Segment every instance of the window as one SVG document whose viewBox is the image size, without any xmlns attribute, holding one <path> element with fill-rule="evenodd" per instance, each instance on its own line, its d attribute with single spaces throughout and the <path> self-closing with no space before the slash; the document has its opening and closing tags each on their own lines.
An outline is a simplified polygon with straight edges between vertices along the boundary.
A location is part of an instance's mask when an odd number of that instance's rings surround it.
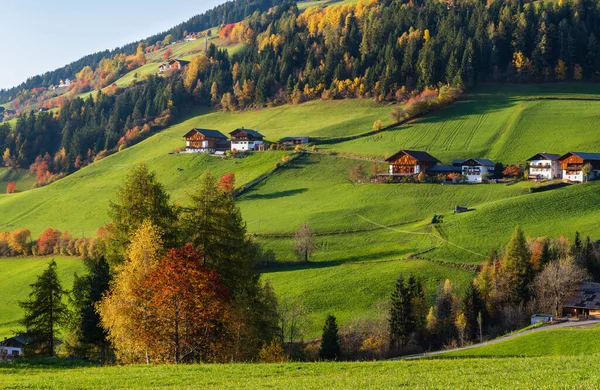
<svg viewBox="0 0 600 390">
<path fill-rule="evenodd" d="M 18 357 L 20 354 L 18 350 L 13 350 L 12 355 L 13 356 Z"/>
</svg>

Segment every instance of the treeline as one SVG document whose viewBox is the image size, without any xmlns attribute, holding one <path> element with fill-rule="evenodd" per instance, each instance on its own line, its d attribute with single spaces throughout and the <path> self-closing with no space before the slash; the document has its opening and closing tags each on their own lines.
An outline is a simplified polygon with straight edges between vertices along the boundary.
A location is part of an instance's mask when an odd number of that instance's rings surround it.
<svg viewBox="0 0 600 390">
<path fill-rule="evenodd" d="M 86 66 L 97 68 L 101 60 L 111 58 L 118 54 L 133 55 L 140 42 L 146 45 L 152 45 L 159 41 L 164 40 L 167 35 L 172 35 L 175 40 L 184 38 L 184 33 L 202 31 L 212 27 L 227 23 L 235 23 L 249 16 L 256 11 L 263 12 L 276 5 L 281 4 L 282 0 L 235 0 L 226 2 L 188 20 L 166 31 L 147 38 L 141 41 L 133 42 L 112 50 L 106 50 L 85 56 L 61 68 L 38 75 L 30 78 L 16 87 L 0 90 L 0 104 L 9 102 L 17 96 L 20 91 L 53 85 L 58 85 L 61 79 L 72 78 Z"/>
</svg>

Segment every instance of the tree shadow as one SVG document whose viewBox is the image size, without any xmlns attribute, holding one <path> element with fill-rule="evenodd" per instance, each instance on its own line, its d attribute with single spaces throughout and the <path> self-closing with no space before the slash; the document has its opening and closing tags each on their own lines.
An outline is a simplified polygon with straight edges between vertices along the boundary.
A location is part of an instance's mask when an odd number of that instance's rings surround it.
<svg viewBox="0 0 600 390">
<path fill-rule="evenodd" d="M 245 196 L 245 200 L 262 199 L 276 199 L 285 197 L 292 196 L 306 192 L 309 189 L 305 188 L 296 189 L 283 191 L 281 191 L 263 194 L 250 194 Z"/>
</svg>

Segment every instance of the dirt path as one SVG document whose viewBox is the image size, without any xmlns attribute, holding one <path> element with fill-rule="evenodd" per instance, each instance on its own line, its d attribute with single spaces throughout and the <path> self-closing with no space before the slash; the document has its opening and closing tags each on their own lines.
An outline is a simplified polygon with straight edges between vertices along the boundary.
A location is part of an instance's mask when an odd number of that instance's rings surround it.
<svg viewBox="0 0 600 390">
<path fill-rule="evenodd" d="M 600 320 L 586 320 L 588 321 L 571 322 L 567 322 L 531 329 L 516 333 L 494 339 L 486 342 L 453 349 L 425 353 L 401 357 L 392 359 L 393 360 L 412 360 L 431 356 L 442 355 L 448 353 L 461 351 L 499 343 L 505 341 L 516 338 L 529 333 L 538 332 L 555 329 L 574 327 L 590 327 L 599 323 L 600 323 Z"/>
</svg>

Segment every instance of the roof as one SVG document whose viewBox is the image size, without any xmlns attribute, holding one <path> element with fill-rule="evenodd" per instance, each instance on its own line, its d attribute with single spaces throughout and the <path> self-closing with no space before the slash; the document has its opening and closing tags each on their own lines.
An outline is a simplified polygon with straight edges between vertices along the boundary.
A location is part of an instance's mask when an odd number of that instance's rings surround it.
<svg viewBox="0 0 600 390">
<path fill-rule="evenodd" d="M 430 167 L 427 171 L 427 172 L 434 173 L 452 173 L 456 172 L 457 173 L 461 171 L 461 168 L 456 166 L 451 165 L 447 165 L 439 164 L 441 165 L 437 165 Z"/>
<path fill-rule="evenodd" d="M 559 158 L 559 160 L 566 158 L 571 155 L 575 155 L 585 160 L 600 161 L 600 153 L 596 153 L 578 152 L 568 152 Z"/>
<path fill-rule="evenodd" d="M 21 348 L 25 346 L 26 342 L 25 338 L 22 336 L 13 336 L 15 337 L 8 338 L 4 340 L 0 341 L 0 346 L 10 347 L 17 348 Z"/>
<path fill-rule="evenodd" d="M 232 135 L 235 133 L 242 131 L 252 136 L 257 137 L 263 137 L 263 135 L 258 132 L 254 130 L 242 128 L 238 128 L 228 134 Z"/>
<path fill-rule="evenodd" d="M 488 159 L 476 158 L 472 158 L 470 159 L 465 160 L 461 163 L 466 163 L 466 162 L 471 160 L 481 165 L 482 166 L 495 166 L 495 163 L 492 161 Z"/>
<path fill-rule="evenodd" d="M 301 140 L 309 139 L 311 137 L 307 136 L 288 136 L 290 137 L 285 137 L 280 139 L 279 142 L 284 142 L 288 141 Z"/>
<path fill-rule="evenodd" d="M 412 157 L 418 161 L 425 162 L 431 162 L 436 163 L 440 162 L 440 161 L 428 153 L 423 151 L 401 150 L 393 155 L 384 161 L 390 162 L 394 161 L 402 154 L 406 154 Z"/>
<path fill-rule="evenodd" d="M 180 65 L 185 65 L 189 64 L 189 61 L 184 60 L 174 59 L 169 62 L 169 66 L 170 65 L 176 62 L 180 63 Z"/>
<path fill-rule="evenodd" d="M 544 159 L 545 160 L 549 160 L 553 161 L 557 160 L 562 156 L 559 154 L 553 154 L 547 153 L 543 152 L 545 153 L 539 153 L 533 156 L 526 161 L 536 160 L 540 160 Z"/>
<path fill-rule="evenodd" d="M 220 132 L 216 130 L 202 129 L 194 128 L 191 130 L 182 137 L 186 138 L 190 136 L 195 132 L 197 132 L 209 138 L 217 138 L 228 139 L 225 135 Z"/>
<path fill-rule="evenodd" d="M 600 311 L 600 283 L 586 282 L 582 282 L 577 285 L 563 301 L 562 306 L 568 308 L 595 309 Z"/>
</svg>

